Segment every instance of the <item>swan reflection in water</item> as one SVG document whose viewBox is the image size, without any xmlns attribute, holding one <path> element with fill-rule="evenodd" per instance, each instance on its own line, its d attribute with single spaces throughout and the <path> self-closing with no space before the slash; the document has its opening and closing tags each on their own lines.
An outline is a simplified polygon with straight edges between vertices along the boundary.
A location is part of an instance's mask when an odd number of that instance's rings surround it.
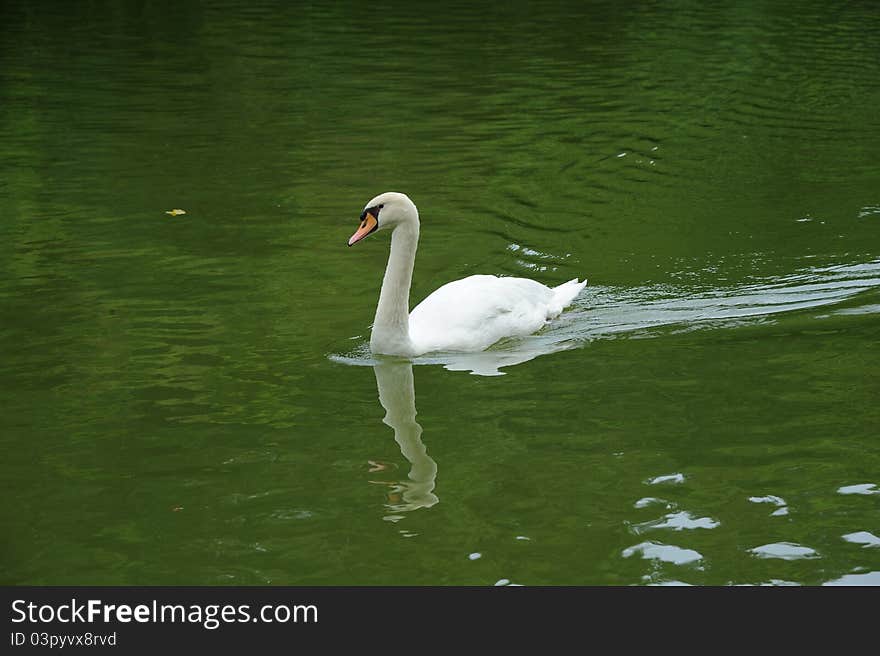
<svg viewBox="0 0 880 656">
<path fill-rule="evenodd" d="M 373 364 L 380 402 L 386 413 L 383 422 L 393 429 L 395 439 L 403 456 L 411 464 L 407 479 L 391 483 L 387 508 L 394 513 L 385 517 L 387 521 L 398 521 L 403 518 L 399 513 L 432 507 L 440 501 L 434 492 L 438 464 L 427 454 L 427 450 L 421 438 L 422 428 L 416 420 L 415 394 L 412 363 L 408 361 L 384 359 Z"/>
</svg>

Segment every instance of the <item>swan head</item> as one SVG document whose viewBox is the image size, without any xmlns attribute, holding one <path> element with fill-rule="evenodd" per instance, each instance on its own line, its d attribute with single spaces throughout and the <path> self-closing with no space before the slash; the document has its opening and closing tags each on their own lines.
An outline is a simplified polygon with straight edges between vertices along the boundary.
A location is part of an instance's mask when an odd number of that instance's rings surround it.
<svg viewBox="0 0 880 656">
<path fill-rule="evenodd" d="M 416 206 L 405 194 L 396 192 L 386 192 L 375 197 L 367 203 L 360 217 L 360 226 L 347 242 L 351 246 L 376 231 L 387 229 L 394 229 L 400 225 L 411 224 L 418 225 L 418 212 Z"/>
</svg>

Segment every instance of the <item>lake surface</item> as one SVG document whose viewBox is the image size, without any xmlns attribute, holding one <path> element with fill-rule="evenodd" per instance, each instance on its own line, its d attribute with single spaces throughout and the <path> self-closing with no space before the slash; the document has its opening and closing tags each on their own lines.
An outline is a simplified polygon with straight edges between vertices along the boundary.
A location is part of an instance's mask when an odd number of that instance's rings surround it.
<svg viewBox="0 0 880 656">
<path fill-rule="evenodd" d="M 880 15 L 874 2 L 616 2 L 472 5 L 410 2 L 379 7 L 285 3 L 3 3 L 0 15 L 0 449 L 3 584 L 309 584 L 880 584 Z M 409 193 L 421 211 L 422 233 L 412 292 L 413 305 L 444 282 L 475 273 L 528 276 L 551 285 L 586 276 L 590 284 L 568 312 L 541 333 L 476 355 L 434 354 L 409 361 L 372 358 L 367 342 L 388 250 L 387 233 L 346 248 L 365 202 L 386 189 Z"/>
</svg>

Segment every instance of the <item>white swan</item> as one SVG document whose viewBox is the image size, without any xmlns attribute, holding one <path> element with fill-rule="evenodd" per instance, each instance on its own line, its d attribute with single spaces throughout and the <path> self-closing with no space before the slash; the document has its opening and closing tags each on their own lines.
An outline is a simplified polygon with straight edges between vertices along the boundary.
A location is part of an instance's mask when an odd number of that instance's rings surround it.
<svg viewBox="0 0 880 656">
<path fill-rule="evenodd" d="M 409 296 L 420 225 L 417 207 L 404 193 L 386 192 L 372 199 L 361 214 L 359 227 L 347 243 L 351 246 L 377 230 L 392 229 L 390 254 L 383 281 L 369 344 L 373 353 L 409 357 L 437 351 L 481 351 L 503 338 L 531 334 L 539 329 L 571 303 L 587 283 L 574 279 L 552 289 L 531 279 L 485 275 L 475 275 L 445 284 L 426 298 L 410 314 Z"/>
</svg>

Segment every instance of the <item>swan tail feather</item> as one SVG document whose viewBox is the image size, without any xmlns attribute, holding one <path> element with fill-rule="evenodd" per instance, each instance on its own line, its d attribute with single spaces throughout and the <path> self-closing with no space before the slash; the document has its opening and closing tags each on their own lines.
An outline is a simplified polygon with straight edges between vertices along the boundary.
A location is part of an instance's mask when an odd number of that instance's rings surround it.
<svg viewBox="0 0 880 656">
<path fill-rule="evenodd" d="M 554 298 L 554 310 L 558 309 L 559 313 L 566 307 L 571 304 L 584 288 L 587 284 L 587 280 L 580 281 L 576 278 L 571 280 L 553 288 Z"/>
</svg>

